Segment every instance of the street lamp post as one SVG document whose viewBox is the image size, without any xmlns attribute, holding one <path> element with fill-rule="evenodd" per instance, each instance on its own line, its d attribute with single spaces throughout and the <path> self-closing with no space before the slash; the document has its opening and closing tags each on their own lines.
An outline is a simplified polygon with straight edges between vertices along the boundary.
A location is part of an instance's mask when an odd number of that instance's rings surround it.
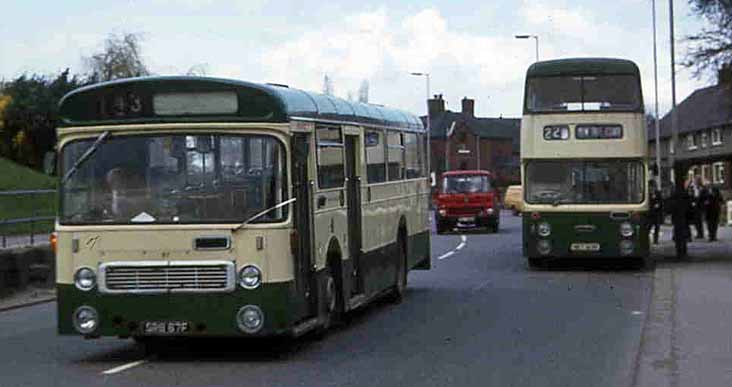
<svg viewBox="0 0 732 387">
<path fill-rule="evenodd" d="M 656 177 L 656 186 L 658 190 L 662 190 L 662 170 L 660 153 L 661 151 L 660 134 L 658 88 L 658 76 L 657 53 L 656 28 L 656 5 L 655 0 L 652 0 L 652 11 L 653 33 L 653 47 L 654 69 L 655 108 L 655 132 L 656 152 L 655 152 L 657 176 Z"/>
<path fill-rule="evenodd" d="M 427 167 L 428 172 L 430 172 L 430 166 L 431 152 L 430 148 L 431 146 L 430 142 L 431 132 L 431 119 L 429 110 L 430 88 L 430 74 L 425 72 L 411 72 L 410 74 L 414 76 L 421 76 L 425 77 L 426 83 L 426 99 L 427 109 L 426 120 L 427 126 L 426 130 L 427 134 L 426 136 L 427 146 L 427 155 L 426 159 L 428 164 Z"/>
<path fill-rule="evenodd" d="M 533 38 L 535 41 L 535 54 L 536 60 L 538 63 L 539 59 L 539 39 L 538 35 L 515 35 L 516 40 L 517 39 L 528 39 Z"/>
</svg>

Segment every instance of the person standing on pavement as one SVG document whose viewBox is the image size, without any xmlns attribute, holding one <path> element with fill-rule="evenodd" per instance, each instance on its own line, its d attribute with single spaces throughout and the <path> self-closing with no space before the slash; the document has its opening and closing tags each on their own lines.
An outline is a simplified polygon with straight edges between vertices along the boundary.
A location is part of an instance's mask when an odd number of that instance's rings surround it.
<svg viewBox="0 0 732 387">
<path fill-rule="evenodd" d="M 717 240 L 717 231 L 719 223 L 722 203 L 724 202 L 720 191 L 718 187 L 713 187 L 710 193 L 705 196 L 705 207 L 707 228 L 710 242 Z"/>
<path fill-rule="evenodd" d="M 688 186 L 688 197 L 690 195 L 692 212 L 692 222 L 696 229 L 696 239 L 704 239 L 703 218 L 703 213 L 704 189 L 701 183 L 701 179 L 698 175 Z"/>
<path fill-rule="evenodd" d="M 659 243 L 660 225 L 663 221 L 664 214 L 663 211 L 663 202 L 661 192 L 656 186 L 655 181 L 649 181 L 650 201 L 649 220 L 651 229 L 653 233 L 653 243 L 657 245 Z"/>
<path fill-rule="evenodd" d="M 665 207 L 667 211 L 671 215 L 673 226 L 673 238 L 675 245 L 677 258 L 680 259 L 686 258 L 687 254 L 687 244 L 690 238 L 691 234 L 689 223 L 694 217 L 694 212 L 692 208 L 692 199 L 686 190 L 682 186 L 677 186 L 673 195 L 669 198 Z"/>
</svg>

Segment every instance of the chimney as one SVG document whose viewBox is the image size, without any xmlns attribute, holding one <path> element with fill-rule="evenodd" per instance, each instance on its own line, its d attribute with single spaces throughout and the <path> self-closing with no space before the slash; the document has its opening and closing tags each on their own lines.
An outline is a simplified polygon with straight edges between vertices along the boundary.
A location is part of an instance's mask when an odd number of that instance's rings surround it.
<svg viewBox="0 0 732 387">
<path fill-rule="evenodd" d="M 435 94 L 433 98 L 428 100 L 428 111 L 430 118 L 445 111 L 445 102 L 443 99 L 442 94 Z"/>
<path fill-rule="evenodd" d="M 464 116 L 470 117 L 474 117 L 474 101 L 473 99 L 469 99 L 465 96 L 462 100 L 462 112 Z"/>
<path fill-rule="evenodd" d="M 731 62 L 726 64 L 722 65 L 718 71 L 718 84 L 721 85 L 728 85 L 728 86 L 732 85 L 732 66 Z"/>
</svg>

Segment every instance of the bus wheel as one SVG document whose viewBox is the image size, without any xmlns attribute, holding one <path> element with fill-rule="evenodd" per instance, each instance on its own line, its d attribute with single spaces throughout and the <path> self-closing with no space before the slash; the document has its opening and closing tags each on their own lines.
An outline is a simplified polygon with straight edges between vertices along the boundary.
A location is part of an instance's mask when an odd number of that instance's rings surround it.
<svg viewBox="0 0 732 387">
<path fill-rule="evenodd" d="M 396 272 L 395 285 L 390 298 L 392 302 L 399 303 L 403 300 L 407 284 L 406 255 L 406 244 L 403 237 L 400 236 L 398 240 L 398 252 L 396 258 Z"/>
<path fill-rule="evenodd" d="M 340 322 L 343 312 L 341 298 L 341 293 L 337 282 L 333 275 L 335 271 L 329 266 L 324 270 L 321 286 L 322 286 L 323 296 L 321 319 L 323 323 L 319 333 L 323 334 L 326 330 Z"/>
</svg>

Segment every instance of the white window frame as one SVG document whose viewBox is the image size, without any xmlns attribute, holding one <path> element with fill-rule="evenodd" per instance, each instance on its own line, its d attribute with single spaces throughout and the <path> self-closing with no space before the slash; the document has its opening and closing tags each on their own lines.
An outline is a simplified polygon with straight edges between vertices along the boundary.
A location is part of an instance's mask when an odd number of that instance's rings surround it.
<svg viewBox="0 0 732 387">
<path fill-rule="evenodd" d="M 696 143 L 696 139 L 694 134 L 692 133 L 686 135 L 687 149 L 690 150 L 694 150 L 698 149 L 698 147 Z"/>
<path fill-rule="evenodd" d="M 712 146 L 718 146 L 723 144 L 722 132 L 722 128 L 715 128 L 713 129 L 712 130 Z"/>
<path fill-rule="evenodd" d="M 713 180 L 713 172 L 711 164 L 703 164 L 701 167 L 701 175 L 703 183 L 706 183 L 712 180 Z"/>
<path fill-rule="evenodd" d="M 702 148 L 707 148 L 709 145 L 709 134 L 707 131 L 703 131 L 700 136 L 701 149 Z"/>
<path fill-rule="evenodd" d="M 668 149 L 670 154 L 675 154 L 675 150 L 674 143 L 672 138 L 669 138 L 668 143 Z"/>
<path fill-rule="evenodd" d="M 725 171 L 725 167 L 724 162 L 716 162 L 712 164 L 712 178 L 714 184 L 725 184 L 725 175 L 724 177 Z"/>
</svg>

